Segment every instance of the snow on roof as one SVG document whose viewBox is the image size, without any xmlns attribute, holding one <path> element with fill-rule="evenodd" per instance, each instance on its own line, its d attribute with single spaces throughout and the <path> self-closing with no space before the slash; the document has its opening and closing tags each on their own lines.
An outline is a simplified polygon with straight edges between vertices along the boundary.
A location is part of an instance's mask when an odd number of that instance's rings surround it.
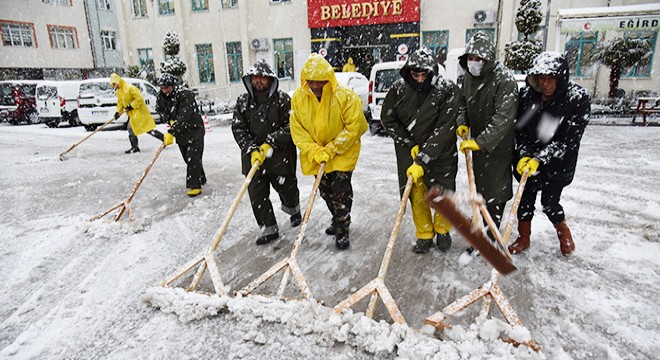
<svg viewBox="0 0 660 360">
<path fill-rule="evenodd" d="M 660 3 L 648 3 L 650 4 L 632 5 L 623 6 L 603 7 L 582 8 L 562 9 L 558 11 L 559 18 L 581 17 L 590 16 L 595 17 L 599 17 L 619 15 L 637 15 L 656 14 L 660 14 Z"/>
</svg>

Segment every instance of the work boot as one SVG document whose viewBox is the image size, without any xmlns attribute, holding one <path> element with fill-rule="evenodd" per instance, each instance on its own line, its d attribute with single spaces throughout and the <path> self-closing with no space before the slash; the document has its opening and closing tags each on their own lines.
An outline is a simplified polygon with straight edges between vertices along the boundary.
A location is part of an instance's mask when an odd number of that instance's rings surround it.
<svg viewBox="0 0 660 360">
<path fill-rule="evenodd" d="M 331 224 L 325 229 L 325 233 L 328 235 L 335 235 L 336 231 L 335 226 Z"/>
<path fill-rule="evenodd" d="M 195 189 L 190 189 L 187 193 L 187 194 L 189 197 L 193 197 L 197 196 L 201 194 L 202 190 L 201 188 L 193 188 Z"/>
<path fill-rule="evenodd" d="M 136 147 L 132 147 L 124 152 L 127 154 L 128 154 L 140 152 L 140 149 Z"/>
<path fill-rule="evenodd" d="M 349 232 L 348 228 L 343 229 L 339 228 L 334 228 L 332 229 L 336 231 L 335 236 L 335 240 L 336 246 L 339 250 L 343 250 L 348 248 L 350 245 L 349 236 Z"/>
<path fill-rule="evenodd" d="M 296 227 L 300 225 L 302 221 L 302 217 L 300 213 L 301 212 L 299 212 L 295 214 L 290 216 L 290 223 L 292 227 Z"/>
<path fill-rule="evenodd" d="M 417 239 L 417 243 L 413 246 L 412 251 L 416 253 L 427 253 L 430 249 L 433 243 L 432 239 Z"/>
<path fill-rule="evenodd" d="M 531 225 L 531 221 L 518 221 L 518 235 L 514 243 L 509 246 L 508 249 L 511 254 L 518 254 L 522 252 L 527 249 L 530 245 Z"/>
<path fill-rule="evenodd" d="M 562 255 L 566 256 L 572 253 L 575 247 L 571 233 L 565 221 L 560 222 L 562 223 L 554 224 L 560 243 L 560 248 Z"/>
<path fill-rule="evenodd" d="M 446 252 L 451 248 L 452 240 L 450 235 L 448 231 L 447 233 L 443 234 L 436 233 L 436 244 L 438 249 L 442 252 Z"/>
<path fill-rule="evenodd" d="M 279 238 L 279 236 L 278 232 L 274 232 L 276 233 L 273 233 L 261 236 L 258 239 L 257 237 L 256 244 L 259 245 L 263 245 L 268 243 Z"/>
</svg>

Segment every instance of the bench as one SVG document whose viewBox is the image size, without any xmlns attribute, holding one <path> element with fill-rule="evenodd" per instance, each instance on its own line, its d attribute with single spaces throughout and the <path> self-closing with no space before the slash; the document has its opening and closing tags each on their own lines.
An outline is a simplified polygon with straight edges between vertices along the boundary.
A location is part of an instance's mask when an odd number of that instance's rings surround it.
<svg viewBox="0 0 660 360">
<path fill-rule="evenodd" d="M 647 125 L 646 116 L 655 113 L 660 113 L 660 98 L 656 97 L 639 97 L 637 100 L 637 106 L 634 112 L 634 115 L 632 119 L 632 124 L 634 124 L 637 115 L 642 115 L 642 125 L 645 126 Z M 651 106 L 647 108 L 647 104 L 649 104 L 649 102 Z"/>
</svg>

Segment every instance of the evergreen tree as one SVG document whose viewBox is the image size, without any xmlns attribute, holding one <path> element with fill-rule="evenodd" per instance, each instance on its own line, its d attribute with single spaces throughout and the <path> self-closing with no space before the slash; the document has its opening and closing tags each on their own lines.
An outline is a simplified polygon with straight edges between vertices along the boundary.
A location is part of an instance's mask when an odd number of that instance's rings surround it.
<svg viewBox="0 0 660 360">
<path fill-rule="evenodd" d="M 615 38 L 598 44 L 593 55 L 595 59 L 610 67 L 609 88 L 608 96 L 611 98 L 615 97 L 619 82 L 622 70 L 629 67 L 648 62 L 651 51 L 651 46 L 650 42 L 641 39 L 623 38 Z"/>
<path fill-rule="evenodd" d="M 524 36 L 521 41 L 510 42 L 505 45 L 505 65 L 514 70 L 525 71 L 531 67 L 534 58 L 543 51 L 540 41 L 536 40 L 530 40 L 530 35 L 534 34 L 538 29 L 543 17 L 541 10 L 541 0 L 521 0 L 520 5 L 517 11 L 515 22 L 518 32 Z"/>
<path fill-rule="evenodd" d="M 186 72 L 187 68 L 181 59 L 177 56 L 180 49 L 180 41 L 178 35 L 174 30 L 169 30 L 165 36 L 163 44 L 164 53 L 166 57 L 166 61 L 161 63 L 161 67 L 160 71 L 169 73 L 175 76 L 181 80 L 183 74 Z"/>
</svg>

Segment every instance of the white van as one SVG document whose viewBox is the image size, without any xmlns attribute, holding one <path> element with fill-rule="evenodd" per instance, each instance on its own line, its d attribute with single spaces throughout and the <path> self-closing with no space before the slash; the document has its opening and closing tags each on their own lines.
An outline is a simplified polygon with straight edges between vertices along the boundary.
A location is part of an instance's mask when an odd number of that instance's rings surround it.
<svg viewBox="0 0 660 360">
<path fill-rule="evenodd" d="M 57 127 L 61 122 L 66 122 L 71 126 L 75 126 L 80 125 L 77 113 L 77 99 L 79 92 L 80 81 L 43 81 L 36 86 L 36 105 L 40 122 L 45 124 L 49 127 Z"/>
<path fill-rule="evenodd" d="M 105 123 L 113 117 L 116 111 L 117 103 L 117 97 L 114 90 L 110 85 L 110 78 L 96 78 L 81 81 L 78 99 L 78 116 L 81 122 L 87 131 L 93 131 L 99 126 Z M 135 86 L 139 89 L 143 96 L 145 102 L 156 122 L 160 121 L 160 117 L 155 110 L 158 91 L 151 83 L 141 79 L 127 78 L 123 78 L 126 82 Z M 111 125 L 115 124 L 123 127 L 127 126 L 128 115 L 123 114 L 120 118 L 114 121 Z"/>
</svg>

